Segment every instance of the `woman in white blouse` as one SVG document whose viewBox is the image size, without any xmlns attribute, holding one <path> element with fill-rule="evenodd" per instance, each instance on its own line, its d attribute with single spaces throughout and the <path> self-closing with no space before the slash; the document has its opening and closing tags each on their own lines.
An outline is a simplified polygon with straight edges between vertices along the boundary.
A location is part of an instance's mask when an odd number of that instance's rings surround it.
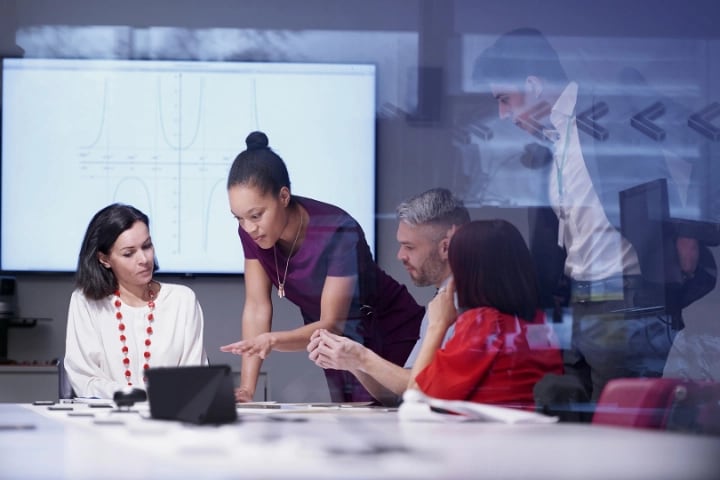
<svg viewBox="0 0 720 480">
<path fill-rule="evenodd" d="M 157 266 L 153 244 L 149 232 L 149 218 L 143 213 L 132 206 L 115 203 L 97 212 L 90 222 L 81 247 L 76 275 L 76 289 L 72 294 L 69 307 L 64 366 L 76 397 L 112 398 L 115 392 L 129 386 L 145 389 L 145 372 L 148 368 L 190 365 L 207 365 L 207 358 L 203 344 L 203 316 L 201 307 L 193 291 L 186 286 L 159 282 L 152 278 Z"/>
</svg>

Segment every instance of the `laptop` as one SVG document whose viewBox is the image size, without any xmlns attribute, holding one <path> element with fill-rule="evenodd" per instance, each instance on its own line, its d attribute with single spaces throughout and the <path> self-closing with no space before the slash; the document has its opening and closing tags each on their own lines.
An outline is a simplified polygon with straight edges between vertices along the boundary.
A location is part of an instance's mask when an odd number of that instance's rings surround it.
<svg viewBox="0 0 720 480">
<path fill-rule="evenodd" d="M 196 424 L 219 424 L 236 422 L 237 418 L 234 395 L 234 387 L 230 365 L 226 365 L 206 366 L 163 367 L 151 368 L 147 371 L 148 384 L 147 389 L 151 417 L 155 419 L 174 420 Z"/>
</svg>

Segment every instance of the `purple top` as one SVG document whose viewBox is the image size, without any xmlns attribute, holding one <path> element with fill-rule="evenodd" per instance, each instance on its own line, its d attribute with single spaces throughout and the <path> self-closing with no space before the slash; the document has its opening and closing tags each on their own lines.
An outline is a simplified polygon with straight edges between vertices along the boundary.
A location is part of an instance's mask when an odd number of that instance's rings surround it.
<svg viewBox="0 0 720 480">
<path fill-rule="evenodd" d="M 293 196 L 294 200 L 304 207 L 309 216 L 304 242 L 291 258 L 285 283 L 285 296 L 300 308 L 305 324 L 319 320 L 322 290 L 327 276 L 358 276 L 357 284 L 345 329 L 345 335 L 359 341 L 394 363 L 402 365 L 419 336 L 419 328 L 425 309 L 418 305 L 405 287 L 381 270 L 374 261 L 362 229 L 355 219 L 338 207 L 308 198 Z M 273 249 L 261 249 L 243 229 L 239 227 L 238 232 L 241 239 L 246 259 L 258 259 L 273 284 L 277 287 L 278 278 Z M 283 274 L 288 257 L 277 248 L 277 265 Z"/>
</svg>

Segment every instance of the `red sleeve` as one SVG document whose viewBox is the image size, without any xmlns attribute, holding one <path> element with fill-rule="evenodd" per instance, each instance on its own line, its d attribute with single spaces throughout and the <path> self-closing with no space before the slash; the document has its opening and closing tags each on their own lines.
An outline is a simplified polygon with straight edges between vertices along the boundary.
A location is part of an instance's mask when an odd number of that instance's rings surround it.
<svg viewBox="0 0 720 480">
<path fill-rule="evenodd" d="M 454 400 L 467 400 L 478 385 L 487 377 L 501 349 L 505 337 L 497 334 L 498 317 L 484 308 L 479 310 L 474 310 L 461 315 L 456 322 L 455 333 L 442 350 L 438 350 L 430 364 L 418 374 L 416 381 L 423 392 L 432 397 Z"/>
</svg>

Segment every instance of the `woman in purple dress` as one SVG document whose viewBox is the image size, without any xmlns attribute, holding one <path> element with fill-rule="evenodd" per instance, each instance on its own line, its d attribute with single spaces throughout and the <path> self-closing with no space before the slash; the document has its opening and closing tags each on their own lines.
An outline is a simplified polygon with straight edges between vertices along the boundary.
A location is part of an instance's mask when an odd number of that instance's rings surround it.
<svg viewBox="0 0 720 480">
<path fill-rule="evenodd" d="M 246 295 L 242 317 L 242 340 L 222 347 L 222 351 L 242 355 L 241 384 L 235 393 L 237 401 L 252 401 L 261 363 L 271 351 L 304 351 L 314 330 L 324 328 L 347 336 L 362 343 L 386 359 L 402 366 L 418 338 L 424 308 L 418 305 L 405 287 L 381 270 L 374 261 L 362 229 L 355 219 L 339 207 L 291 194 L 289 176 L 285 163 L 269 146 L 267 135 L 254 131 L 246 139 L 247 149 L 237 156 L 230 170 L 227 186 L 231 211 L 239 223 L 238 232 L 244 249 Z M 373 400 L 371 396 L 352 375 L 345 371 L 325 370 L 332 401 L 340 402 Z M 271 295 L 274 285 L 280 298 L 286 298 L 300 308 L 304 325 L 293 330 L 271 331 L 272 308 Z"/>
</svg>

